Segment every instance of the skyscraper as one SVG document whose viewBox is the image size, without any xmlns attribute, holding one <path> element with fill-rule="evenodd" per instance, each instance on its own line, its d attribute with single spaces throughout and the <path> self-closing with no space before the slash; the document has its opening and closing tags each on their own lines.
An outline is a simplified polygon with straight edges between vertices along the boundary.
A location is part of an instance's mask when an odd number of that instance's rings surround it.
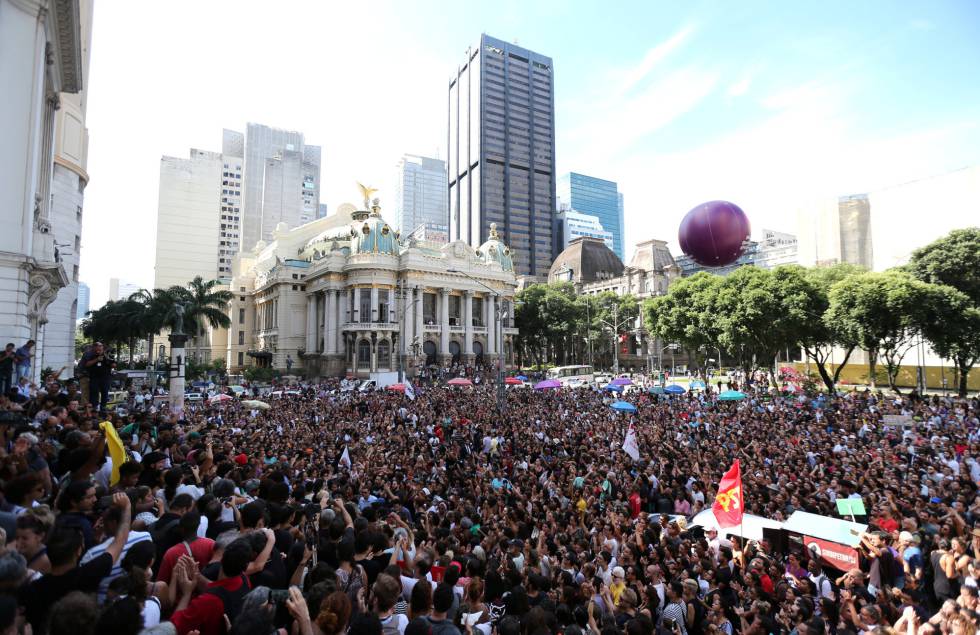
<svg viewBox="0 0 980 635">
<path fill-rule="evenodd" d="M 596 216 L 604 229 L 612 233 L 614 245 L 612 249 L 625 262 L 623 239 L 624 235 L 622 197 L 615 182 L 573 172 L 561 176 L 558 180 L 557 194 L 560 201 L 579 213 Z"/>
<path fill-rule="evenodd" d="M 76 321 L 83 319 L 90 309 L 90 288 L 86 283 L 80 282 L 78 286 L 76 309 L 76 313 L 73 317 Z"/>
<path fill-rule="evenodd" d="M 248 122 L 242 145 L 235 139 L 232 147 L 223 147 L 223 153 L 241 148 L 244 157 L 242 233 L 241 248 L 251 250 L 259 239 L 270 240 L 277 223 L 284 222 L 291 228 L 315 219 L 318 213 L 320 178 L 321 150 L 319 146 L 306 145 L 302 132 L 288 131 Z"/>
<path fill-rule="evenodd" d="M 396 217 L 399 228 L 404 235 L 423 227 L 428 237 L 442 235 L 448 237 L 449 227 L 446 164 L 442 160 L 410 154 L 405 154 L 397 165 L 398 172 L 395 193 Z"/>
<path fill-rule="evenodd" d="M 449 240 L 464 240 L 476 248 L 488 238 L 490 223 L 495 223 L 512 251 L 517 273 L 546 277 L 554 256 L 555 171 L 554 102 L 553 66 L 551 58 L 483 34 L 478 47 L 468 49 L 465 60 L 450 79 L 448 95 Z"/>
</svg>

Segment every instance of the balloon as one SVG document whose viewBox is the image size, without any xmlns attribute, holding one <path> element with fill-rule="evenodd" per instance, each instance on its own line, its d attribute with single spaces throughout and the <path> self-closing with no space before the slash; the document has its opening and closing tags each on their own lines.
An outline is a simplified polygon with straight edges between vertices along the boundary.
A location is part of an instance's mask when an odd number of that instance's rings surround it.
<svg viewBox="0 0 980 635">
<path fill-rule="evenodd" d="M 679 230 L 679 243 L 682 251 L 699 264 L 710 267 L 721 267 L 735 262 L 743 252 L 743 246 L 750 234 L 750 224 L 747 215 L 735 204 L 725 201 L 711 201 L 702 204 L 689 211 L 681 222 Z"/>
</svg>

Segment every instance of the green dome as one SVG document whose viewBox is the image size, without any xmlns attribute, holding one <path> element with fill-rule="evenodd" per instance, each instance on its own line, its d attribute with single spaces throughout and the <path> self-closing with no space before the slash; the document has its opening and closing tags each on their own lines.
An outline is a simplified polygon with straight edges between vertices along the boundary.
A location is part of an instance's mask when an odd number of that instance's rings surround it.
<svg viewBox="0 0 980 635">
<path fill-rule="evenodd" d="M 362 254 L 381 254 L 398 256 L 400 251 L 399 233 L 389 226 L 380 215 L 379 207 L 375 206 L 369 216 L 356 220 L 351 226 L 351 255 Z"/>
<path fill-rule="evenodd" d="M 490 238 L 481 245 L 477 253 L 485 263 L 489 264 L 498 263 L 504 271 L 513 272 L 514 268 L 512 254 L 510 248 L 506 246 L 498 234 L 496 223 L 490 223 Z"/>
</svg>

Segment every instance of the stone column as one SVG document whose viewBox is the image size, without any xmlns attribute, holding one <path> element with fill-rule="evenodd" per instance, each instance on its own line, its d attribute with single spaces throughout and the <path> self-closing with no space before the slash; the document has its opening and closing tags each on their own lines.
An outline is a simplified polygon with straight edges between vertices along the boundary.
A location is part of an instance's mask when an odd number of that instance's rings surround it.
<svg viewBox="0 0 980 635">
<path fill-rule="evenodd" d="M 316 352 L 316 327 L 317 305 L 317 294 L 311 293 L 306 295 L 307 305 L 306 338 L 305 353 L 311 354 Z"/>
<path fill-rule="evenodd" d="M 446 358 L 450 356 L 449 347 L 449 336 L 450 332 L 449 323 L 449 295 L 450 289 L 445 287 L 440 289 L 440 326 L 441 330 L 440 347 L 439 354 Z"/>
<path fill-rule="evenodd" d="M 411 356 L 411 347 L 414 339 L 415 319 L 415 307 L 413 303 L 415 299 L 415 290 L 409 287 L 405 289 L 405 297 L 399 315 L 402 316 L 402 324 L 400 329 L 402 340 L 400 355 L 403 351 L 406 356 Z M 407 363 L 403 365 L 407 368 Z"/>
<path fill-rule="evenodd" d="M 417 302 L 414 308 L 415 312 L 415 316 L 413 333 L 413 337 L 418 335 L 421 344 L 425 330 L 424 329 L 424 315 L 423 311 L 424 297 L 424 288 L 420 287 L 416 289 L 417 295 Z"/>
<path fill-rule="evenodd" d="M 325 324 L 324 333 L 324 350 L 326 355 L 336 354 L 338 338 L 337 333 L 341 326 L 338 321 L 336 306 L 337 302 L 337 290 L 331 289 L 326 290 L 325 302 L 324 319 Z"/>
<path fill-rule="evenodd" d="M 188 335 L 181 333 L 172 333 L 169 335 L 170 349 L 169 394 L 169 405 L 170 411 L 179 415 L 183 413 L 184 406 L 185 376 L 186 357 L 185 346 Z"/>
<path fill-rule="evenodd" d="M 501 327 L 496 322 L 495 308 L 496 300 L 496 296 L 488 294 L 485 301 L 486 307 L 487 318 L 486 322 L 487 326 L 487 347 L 486 351 L 489 356 L 497 353 L 496 349 L 497 345 L 497 329 Z"/>
<path fill-rule="evenodd" d="M 465 341 L 464 343 L 463 352 L 466 357 L 466 361 L 468 362 L 473 353 L 473 348 L 472 344 L 473 338 L 473 325 L 472 306 L 473 292 L 467 289 L 464 293 L 464 313 L 463 311 Z"/>
<path fill-rule="evenodd" d="M 378 322 L 382 320 L 379 309 L 378 298 L 378 287 L 371 287 L 370 292 L 371 304 L 369 316 L 369 322 Z"/>
<path fill-rule="evenodd" d="M 334 330 L 334 345 L 335 353 L 342 353 L 345 351 L 343 326 L 347 321 L 349 295 L 345 288 L 337 291 L 338 297 L 335 303 L 337 306 L 337 315 L 331 314 L 330 319 L 334 320 L 336 326 Z"/>
<path fill-rule="evenodd" d="M 351 322 L 361 322 L 363 319 L 360 313 L 360 298 L 361 290 L 358 286 L 353 289 L 353 306 L 350 308 Z"/>
</svg>

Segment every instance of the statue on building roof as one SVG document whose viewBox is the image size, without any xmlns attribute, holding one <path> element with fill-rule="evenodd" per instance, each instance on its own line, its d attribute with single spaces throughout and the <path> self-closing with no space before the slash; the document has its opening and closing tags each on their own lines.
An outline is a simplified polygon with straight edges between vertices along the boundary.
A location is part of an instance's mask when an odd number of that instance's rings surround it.
<svg viewBox="0 0 980 635">
<path fill-rule="evenodd" d="M 358 182 L 357 184 L 363 196 L 364 204 L 364 209 L 370 209 L 371 205 L 371 199 L 373 194 L 378 191 L 377 188 L 373 188 L 365 185 Z"/>
</svg>

